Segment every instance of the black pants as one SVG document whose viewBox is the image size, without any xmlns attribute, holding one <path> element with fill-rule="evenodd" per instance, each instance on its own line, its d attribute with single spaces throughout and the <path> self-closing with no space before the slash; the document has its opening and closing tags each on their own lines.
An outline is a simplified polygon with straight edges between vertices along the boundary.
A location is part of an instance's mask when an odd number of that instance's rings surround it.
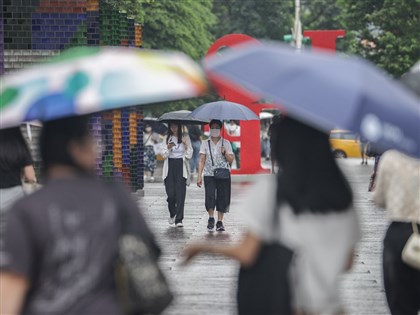
<svg viewBox="0 0 420 315">
<path fill-rule="evenodd" d="M 229 212 L 229 208 L 231 199 L 231 179 L 225 180 L 217 180 L 212 176 L 204 176 L 205 192 L 205 206 L 207 211 L 210 209 L 216 210 L 220 212 L 225 213 Z"/>
<path fill-rule="evenodd" d="M 405 264 L 400 257 L 405 244 L 408 239 L 413 232 L 411 223 L 393 222 L 388 229 L 384 240 L 383 261 L 383 272 L 386 295 L 388 304 L 392 315 L 416 315 L 420 309 L 420 271 Z"/>
<path fill-rule="evenodd" d="M 165 187 L 168 198 L 167 199 L 169 212 L 171 217 L 176 216 L 175 223 L 183 222 L 184 214 L 184 208 L 186 193 L 186 180 L 183 176 L 183 159 L 182 158 L 178 159 L 168 159 L 168 176 L 164 179 Z"/>
</svg>

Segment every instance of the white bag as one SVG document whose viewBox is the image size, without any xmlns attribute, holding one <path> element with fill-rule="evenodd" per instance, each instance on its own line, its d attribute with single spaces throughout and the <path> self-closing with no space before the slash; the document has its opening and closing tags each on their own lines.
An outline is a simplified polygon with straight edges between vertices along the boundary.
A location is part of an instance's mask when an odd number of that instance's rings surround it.
<svg viewBox="0 0 420 315">
<path fill-rule="evenodd" d="M 420 270 L 420 235 L 417 228 L 417 224 L 413 222 L 412 221 L 413 233 L 407 241 L 403 249 L 402 254 L 402 260 L 408 265 L 419 270 Z"/>
</svg>

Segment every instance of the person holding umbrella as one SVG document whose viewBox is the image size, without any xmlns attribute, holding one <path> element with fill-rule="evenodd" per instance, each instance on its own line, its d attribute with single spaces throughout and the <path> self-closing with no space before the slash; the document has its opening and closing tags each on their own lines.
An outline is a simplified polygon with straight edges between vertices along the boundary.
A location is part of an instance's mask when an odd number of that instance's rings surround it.
<svg viewBox="0 0 420 315">
<path fill-rule="evenodd" d="M 221 137 L 222 122 L 219 120 L 210 120 L 210 138 L 206 141 L 202 142 L 200 150 L 200 157 L 198 171 L 197 186 L 202 187 L 204 175 L 205 197 L 205 206 L 209 216 L 207 228 L 209 231 L 213 231 L 215 227 L 214 211 L 217 210 L 218 214 L 218 220 L 216 224 L 216 231 L 220 232 L 225 231 L 223 220 L 224 214 L 229 211 L 231 192 L 230 165 L 234 159 L 232 147 L 229 141 Z M 223 175 L 219 179 L 217 173 L 226 173 L 227 176 Z"/>
<path fill-rule="evenodd" d="M 183 227 L 184 207 L 186 192 L 186 186 L 189 185 L 189 166 L 187 160 L 191 159 L 193 152 L 191 141 L 187 133 L 183 135 L 181 124 L 175 121 L 171 121 L 169 124 L 168 133 L 164 140 L 165 144 L 162 149 L 162 156 L 165 158 L 162 177 L 164 182 L 167 195 L 168 208 L 170 216 L 168 220 L 169 224 L 178 227 Z"/>
</svg>

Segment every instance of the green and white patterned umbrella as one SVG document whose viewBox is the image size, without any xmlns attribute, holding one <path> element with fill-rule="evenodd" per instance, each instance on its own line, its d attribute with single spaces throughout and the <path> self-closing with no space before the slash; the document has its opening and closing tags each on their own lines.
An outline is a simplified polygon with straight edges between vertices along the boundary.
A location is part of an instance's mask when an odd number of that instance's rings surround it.
<svg viewBox="0 0 420 315">
<path fill-rule="evenodd" d="M 85 114 L 128 106 L 147 104 L 194 97 L 201 95 L 206 91 L 207 85 L 204 74 L 196 63 L 184 54 L 176 52 L 167 52 L 119 47 L 108 47 L 104 48 L 90 47 L 78 47 L 67 51 L 45 63 L 9 74 L 2 77 L 0 83 L 0 128 L 6 128 L 18 125 L 25 121 L 38 120 L 42 121 L 56 119 L 68 116 Z"/>
</svg>

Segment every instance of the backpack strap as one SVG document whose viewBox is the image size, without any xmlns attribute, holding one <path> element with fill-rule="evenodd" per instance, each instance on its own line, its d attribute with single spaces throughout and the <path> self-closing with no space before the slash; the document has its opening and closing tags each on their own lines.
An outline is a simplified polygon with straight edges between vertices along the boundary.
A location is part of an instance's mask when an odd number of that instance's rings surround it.
<svg viewBox="0 0 420 315">
<path fill-rule="evenodd" d="M 208 142 L 209 150 L 212 162 L 212 166 L 214 166 L 214 162 L 213 158 L 212 153 L 210 142 L 210 140 L 208 140 Z"/>
</svg>

